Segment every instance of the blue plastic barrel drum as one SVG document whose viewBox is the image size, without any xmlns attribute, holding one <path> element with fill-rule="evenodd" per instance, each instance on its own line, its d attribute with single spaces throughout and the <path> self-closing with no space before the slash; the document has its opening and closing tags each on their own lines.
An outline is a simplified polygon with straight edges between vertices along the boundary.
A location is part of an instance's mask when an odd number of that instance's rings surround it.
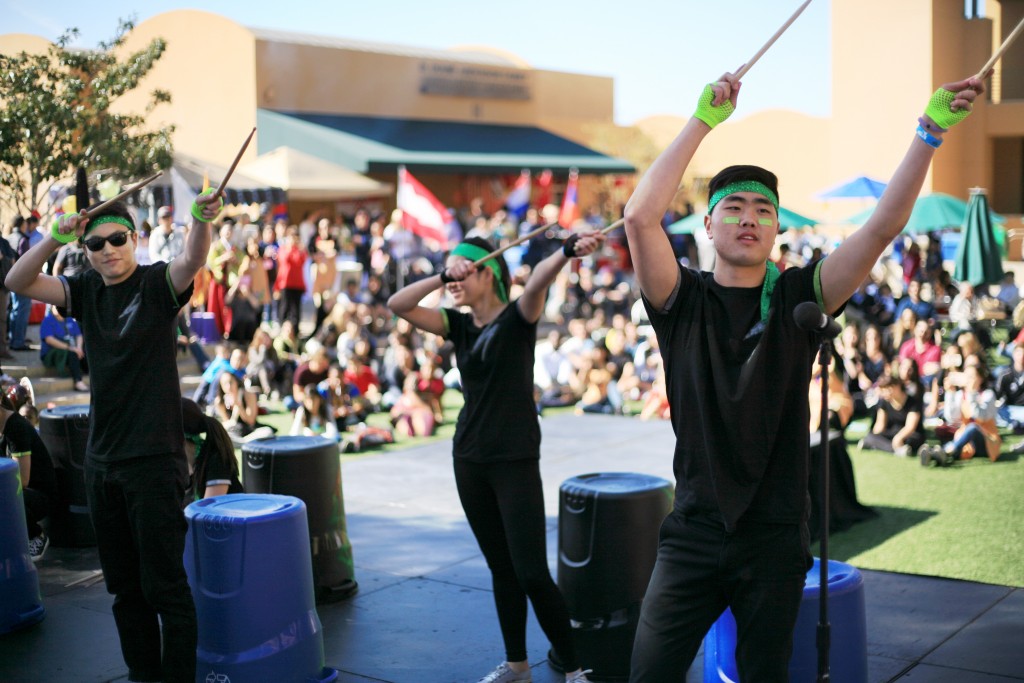
<svg viewBox="0 0 1024 683">
<path fill-rule="evenodd" d="M 189 505 L 185 512 L 188 525 L 185 565 L 195 601 L 199 628 L 196 683 L 208 681 L 244 681 L 248 683 L 292 683 L 336 681 L 337 672 L 324 666 L 323 632 L 315 604 L 305 504 L 295 497 L 261 494 L 235 494 L 200 500 Z"/>
<path fill-rule="evenodd" d="M 37 571 L 29 553 L 27 527 L 18 463 L 11 458 L 0 458 L 0 533 L 0 635 L 36 624 L 44 618 L 45 612 L 42 604 Z"/>
</svg>

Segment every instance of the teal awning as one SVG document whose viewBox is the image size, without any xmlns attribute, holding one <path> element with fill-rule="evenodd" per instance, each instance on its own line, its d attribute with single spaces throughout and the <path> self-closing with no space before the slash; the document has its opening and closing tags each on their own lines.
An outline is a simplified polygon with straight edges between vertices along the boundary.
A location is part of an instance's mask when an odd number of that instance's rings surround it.
<svg viewBox="0 0 1024 683">
<path fill-rule="evenodd" d="M 263 154 L 282 146 L 290 147 L 361 173 L 393 173 L 401 164 L 414 172 L 471 173 L 519 173 L 523 168 L 538 172 L 549 169 L 557 173 L 566 173 L 574 167 L 582 174 L 631 173 L 636 169 L 627 162 L 605 155 L 539 128 L 533 127 L 302 113 L 289 113 L 261 109 L 257 112 L 258 152 Z"/>
</svg>

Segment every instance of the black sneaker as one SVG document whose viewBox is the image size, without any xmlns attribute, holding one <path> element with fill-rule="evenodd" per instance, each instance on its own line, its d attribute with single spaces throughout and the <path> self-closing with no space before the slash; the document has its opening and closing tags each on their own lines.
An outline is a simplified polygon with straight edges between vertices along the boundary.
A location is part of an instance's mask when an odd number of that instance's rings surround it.
<svg viewBox="0 0 1024 683">
<path fill-rule="evenodd" d="M 42 559 L 49 545 L 49 541 L 48 537 L 45 533 L 41 533 L 29 541 L 29 552 L 33 563 L 37 562 Z"/>
</svg>

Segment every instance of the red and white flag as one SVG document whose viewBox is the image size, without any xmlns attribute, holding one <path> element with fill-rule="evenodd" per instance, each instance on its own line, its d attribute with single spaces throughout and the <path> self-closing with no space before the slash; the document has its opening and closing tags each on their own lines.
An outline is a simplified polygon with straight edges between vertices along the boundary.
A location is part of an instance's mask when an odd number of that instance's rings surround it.
<svg viewBox="0 0 1024 683">
<path fill-rule="evenodd" d="M 578 185 L 578 171 L 575 169 L 571 169 L 561 209 L 559 215 L 558 223 L 562 228 L 571 230 L 573 225 L 579 217 L 577 197 Z"/>
<path fill-rule="evenodd" d="M 435 243 L 438 249 L 446 249 L 449 241 L 451 224 L 453 219 L 447 208 L 421 183 L 410 174 L 403 165 L 398 171 L 397 208 L 403 211 L 402 226 L 427 241 Z"/>
</svg>

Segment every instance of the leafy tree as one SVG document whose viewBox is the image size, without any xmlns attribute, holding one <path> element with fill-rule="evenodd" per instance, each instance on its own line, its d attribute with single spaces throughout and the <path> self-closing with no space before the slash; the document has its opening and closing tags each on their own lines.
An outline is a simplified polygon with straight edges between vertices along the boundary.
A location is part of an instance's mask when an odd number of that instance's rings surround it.
<svg viewBox="0 0 1024 683">
<path fill-rule="evenodd" d="M 100 43 L 97 50 L 82 50 L 68 47 L 78 35 L 78 29 L 67 29 L 45 54 L 0 55 L 0 181 L 10 207 L 21 214 L 38 208 L 49 185 L 71 175 L 79 165 L 124 180 L 135 179 L 171 165 L 173 125 L 152 131 L 145 126 L 147 116 L 160 104 L 171 102 L 169 93 L 158 89 L 151 92 L 144 113 L 125 113 L 110 111 L 117 98 L 135 89 L 167 48 L 164 39 L 155 39 L 138 52 L 124 55 L 121 49 L 134 24 L 132 20 L 121 20 L 113 40 Z"/>
</svg>

